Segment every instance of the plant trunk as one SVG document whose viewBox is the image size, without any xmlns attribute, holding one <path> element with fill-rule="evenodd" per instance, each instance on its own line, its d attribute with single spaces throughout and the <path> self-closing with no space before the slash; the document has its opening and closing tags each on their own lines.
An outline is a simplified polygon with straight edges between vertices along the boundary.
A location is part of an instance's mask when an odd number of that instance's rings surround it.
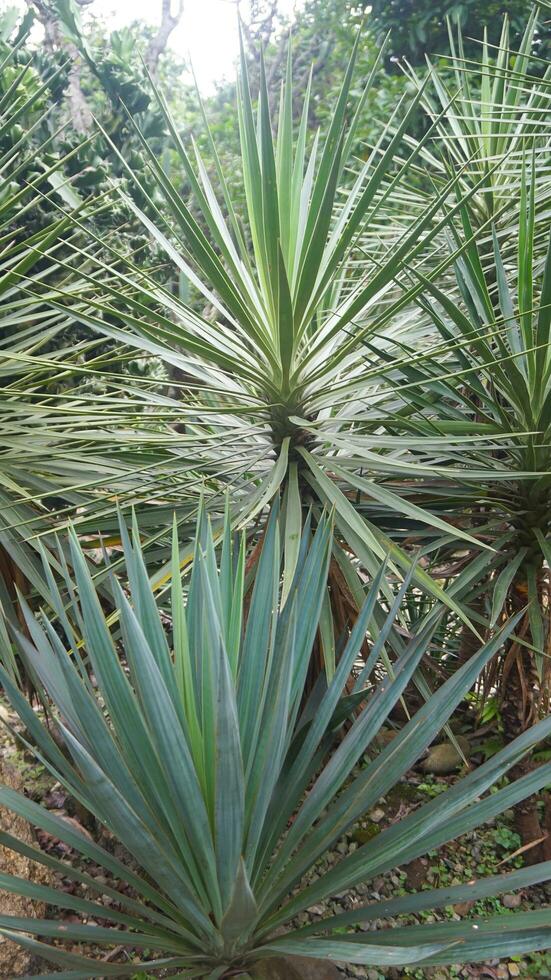
<svg viewBox="0 0 551 980">
<path fill-rule="evenodd" d="M 538 720 L 542 711 L 542 698 L 533 655 L 530 650 L 513 639 L 506 654 L 501 682 L 502 686 L 502 714 L 504 733 L 507 743 L 519 736 Z M 523 847 L 527 848 L 524 854 L 525 863 L 531 865 L 550 858 L 551 854 L 551 794 L 545 793 L 542 801 L 542 794 L 535 794 L 515 806 L 515 825 Z M 526 589 L 524 581 L 517 581 L 512 588 L 510 598 L 510 608 L 514 612 L 526 605 Z M 511 779 L 521 778 L 531 772 L 537 765 L 530 756 L 520 761 L 510 772 Z M 532 642 L 528 613 L 517 628 L 517 635 L 528 642 Z M 545 813 L 542 821 L 539 810 L 543 801 Z"/>
<path fill-rule="evenodd" d="M 548 791 L 543 794 L 544 804 L 544 818 L 543 829 L 546 836 L 541 846 L 542 856 L 542 861 L 551 861 L 551 792 Z"/>
</svg>

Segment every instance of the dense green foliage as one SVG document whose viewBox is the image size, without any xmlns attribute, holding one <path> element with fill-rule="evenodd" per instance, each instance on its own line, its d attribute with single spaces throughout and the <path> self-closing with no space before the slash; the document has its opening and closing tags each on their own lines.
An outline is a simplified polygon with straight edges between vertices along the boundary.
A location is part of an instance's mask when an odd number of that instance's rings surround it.
<svg viewBox="0 0 551 980">
<path fill-rule="evenodd" d="M 478 59 L 480 51 L 480 42 L 486 30 L 489 43 L 498 46 L 502 20 L 506 14 L 512 27 L 511 48 L 515 51 L 524 32 L 528 6 L 525 0 L 487 0 L 483 3 L 478 0 L 371 0 L 371 19 L 374 26 L 383 36 L 390 31 L 392 53 L 397 58 L 407 58 L 412 64 L 424 64 L 425 55 L 447 55 L 449 50 L 448 42 L 447 19 L 460 29 L 465 39 L 465 50 L 468 57 Z M 544 23 L 540 28 L 538 44 L 538 55 L 548 55 L 551 38 L 548 26 Z"/>
<path fill-rule="evenodd" d="M 131 593 L 115 588 L 122 650 L 108 626 L 76 538 L 72 534 L 71 555 L 79 598 L 72 617 L 81 624 L 84 650 L 70 627 L 60 592 L 54 591 L 54 607 L 64 625 L 65 643 L 50 619 L 37 619 L 23 606 L 29 638 L 16 630 L 20 652 L 51 702 L 64 753 L 4 671 L 0 672 L 7 694 L 52 774 L 120 841 L 128 858 L 116 857 L 14 790 L 0 789 L 0 803 L 63 841 L 86 860 L 99 864 L 111 883 L 99 885 L 82 869 L 48 859 L 49 866 L 111 898 L 110 906 L 1 874 L 1 887 L 110 923 L 103 927 L 1 915 L 0 931 L 71 972 L 63 975 L 90 979 L 101 968 L 107 975 L 132 976 L 135 961 L 106 970 L 92 959 L 28 938 L 27 934 L 100 945 L 120 943 L 159 954 L 146 963 L 151 976 L 168 967 L 183 969 L 182 976 L 217 978 L 231 971 L 254 971 L 257 960 L 286 953 L 383 966 L 466 961 L 551 947 L 551 930 L 546 913 L 521 914 L 503 931 L 499 915 L 477 922 L 380 928 L 367 934 L 342 929 L 358 922 L 455 903 L 465 896 L 464 886 L 410 896 L 322 919 L 306 929 L 292 926 L 296 915 L 316 902 L 403 863 L 492 817 L 542 786 L 551 778 L 551 763 L 486 795 L 520 757 L 551 731 L 551 717 L 531 729 L 456 784 L 338 862 L 330 872 L 309 882 L 305 875 L 371 805 L 392 788 L 425 749 L 518 619 L 513 619 L 438 691 L 385 749 L 367 751 L 410 680 L 432 638 L 438 613 L 406 643 L 388 671 L 377 669 L 385 638 L 394 628 L 395 609 L 389 616 L 348 696 L 347 681 L 374 614 L 385 570 L 374 580 L 332 678 L 305 698 L 309 656 L 321 613 L 331 545 L 331 528 L 323 517 L 313 537 L 305 527 L 292 580 L 283 598 L 279 586 L 281 572 L 277 510 L 271 513 L 244 631 L 243 624 L 245 541 L 233 541 L 230 523 L 226 522 L 219 569 L 209 526 L 201 514 L 188 601 L 184 606 L 175 536 L 171 604 L 172 637 L 169 645 L 147 577 L 136 525 L 132 545 L 121 528 Z M 469 885 L 469 899 L 551 877 L 551 862 Z M 334 737 L 355 705 L 362 705 L 337 745 Z M 131 885 L 136 899 L 117 889 L 117 882 Z M 12 835 L 3 835 L 3 844 L 21 849 Z"/>
<path fill-rule="evenodd" d="M 551 67 L 546 60 L 546 10 L 493 22 L 485 40 L 477 19 L 492 8 L 455 4 L 464 35 L 392 5 L 368 13 L 344 0 L 308 0 L 290 35 L 269 18 L 243 28 L 239 79 L 203 101 L 176 60 L 167 56 L 148 77 L 132 54 L 151 39 L 139 23 L 109 37 L 98 23 L 83 27 L 74 0 L 42 4 L 46 43 L 34 52 L 24 24 L 6 14 L 0 25 L 0 277 L 2 376 L 0 407 L 0 637 L 3 686 L 44 764 L 124 849 L 116 858 L 20 795 L 0 789 L 0 803 L 58 837 L 110 876 L 111 906 L 0 876 L 0 887 L 111 921 L 102 927 L 2 917 L 0 928 L 59 965 L 73 979 L 94 976 L 95 961 L 24 935 L 114 945 L 123 925 L 127 944 L 186 976 L 220 977 L 283 951 L 370 964 L 455 963 L 549 947 L 549 919 L 537 912 L 518 915 L 513 929 L 490 916 L 475 935 L 462 922 L 349 933 L 342 930 L 383 912 L 378 905 L 298 928 L 296 916 L 335 893 L 412 858 L 521 801 L 519 832 L 537 866 L 476 884 L 480 896 L 548 878 L 551 843 L 534 795 L 551 777 L 530 751 L 550 731 L 551 389 Z M 363 813 L 397 783 L 441 731 L 459 747 L 447 720 L 464 701 L 498 720 L 498 751 L 447 790 L 317 877 L 316 864 Z M 392 917 L 464 900 L 460 887 L 390 902 Z M 383 749 L 373 741 L 401 698 L 410 714 L 394 740 Z M 55 740 L 20 692 L 33 687 L 56 724 Z M 414 63 L 391 72 L 407 26 Z M 132 975 L 136 964 L 101 964 L 105 975 Z M 446 57 L 423 63 L 416 48 L 440 46 Z M 93 875 L 75 865 L 67 874 L 94 890 Z M 380 44 L 385 15 L 402 24 Z"/>
</svg>

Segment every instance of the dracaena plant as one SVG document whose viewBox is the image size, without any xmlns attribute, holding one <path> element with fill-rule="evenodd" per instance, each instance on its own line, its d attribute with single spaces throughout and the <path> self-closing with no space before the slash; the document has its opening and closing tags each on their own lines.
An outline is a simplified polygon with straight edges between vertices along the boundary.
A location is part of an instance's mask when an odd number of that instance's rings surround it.
<svg viewBox="0 0 551 980">
<path fill-rule="evenodd" d="M 186 603 L 183 597 L 175 538 L 170 619 L 161 620 L 149 583 L 136 527 L 131 544 L 122 528 L 129 589 L 117 587 L 120 633 L 108 624 L 75 535 L 70 543 L 78 593 L 72 617 L 81 624 L 83 646 L 73 633 L 60 594 L 56 598 L 57 621 L 26 612 L 27 636 L 15 631 L 19 648 L 51 702 L 51 721 L 59 734 L 55 740 L 5 671 L 0 672 L 5 691 L 42 760 L 54 776 L 104 827 L 113 846 L 104 847 L 64 820 L 9 788 L 0 788 L 0 803 L 69 846 L 77 860 L 61 860 L 4 832 L 2 842 L 75 883 L 72 893 L 0 873 L 0 887 L 82 916 L 82 922 L 1 915 L 0 931 L 61 969 L 62 977 L 131 976 L 141 963 L 151 975 L 174 969 L 178 977 L 253 976 L 260 960 L 290 954 L 383 966 L 466 962 L 551 946 L 548 911 L 501 917 L 431 925 L 397 926 L 395 918 L 551 878 L 551 863 L 468 884 L 375 903 L 299 927 L 295 917 L 308 908 L 472 829 L 551 779 L 551 763 L 517 781 L 494 787 L 522 755 L 551 731 L 551 718 L 538 725 L 437 797 L 339 861 L 325 875 L 307 876 L 354 822 L 407 772 L 470 688 L 480 670 L 516 625 L 513 620 L 450 679 L 381 752 L 373 747 L 377 732 L 413 675 L 435 631 L 437 613 L 414 635 L 393 637 L 401 650 L 387 670 L 380 657 L 394 630 L 392 609 L 358 674 L 352 672 L 367 631 L 373 633 L 373 615 L 385 573 L 383 565 L 344 644 L 334 676 L 305 697 L 306 668 L 321 612 L 331 545 L 331 525 L 323 515 L 314 534 L 304 529 L 292 584 L 281 597 L 280 527 L 274 510 L 268 526 L 253 592 L 244 615 L 244 547 L 226 525 L 219 564 L 207 521 L 199 519 L 196 557 Z M 134 953 L 122 963 L 92 958 L 74 947 L 89 942 L 96 947 L 125 945 Z M 393 916 L 393 928 L 359 933 L 342 927 Z"/>
<path fill-rule="evenodd" d="M 74 219 L 93 212 L 101 225 L 101 213 L 79 195 L 70 174 L 89 162 L 90 140 L 65 152 L 66 144 L 54 122 L 57 109 L 56 90 L 66 66 L 43 67 L 40 73 L 27 46 L 30 11 L 14 40 L 7 40 L 14 27 L 13 11 L 0 23 L 0 412 L 0 602 L 7 617 L 18 619 L 15 583 L 25 595 L 35 594 L 49 604 L 53 598 L 36 545 L 40 538 L 54 574 L 60 574 L 67 557 L 59 558 L 50 534 L 54 523 L 94 502 L 93 521 L 88 507 L 89 531 L 96 534 L 114 527 L 112 501 L 102 491 L 117 477 L 119 494 L 145 492 L 151 502 L 160 491 L 165 475 L 173 486 L 172 469 L 167 473 L 160 458 L 124 471 L 121 456 L 113 459 L 112 438 L 99 438 L 101 426 L 86 432 L 88 398 L 100 405 L 103 367 L 124 372 L 125 353 L 117 366 L 114 346 L 75 326 L 73 319 L 46 305 L 37 293 L 56 284 L 70 291 L 80 286 L 66 260 L 72 255 L 68 239 L 80 233 Z M 149 528 L 152 534 L 169 526 L 173 510 L 157 506 L 149 509 L 157 523 Z M 185 524 L 184 511 L 193 511 L 188 535 L 192 535 L 197 513 L 188 488 L 188 504 L 181 502 L 180 521 Z M 121 241 L 110 217 L 103 227 L 105 236 L 112 234 Z M 86 449 L 89 439 L 96 439 L 93 468 Z M 150 488 L 148 476 L 154 464 L 155 486 Z M 59 201 L 73 212 L 70 217 L 59 210 Z M 15 677 L 18 665 L 14 659 L 10 669 Z M 77 437 L 73 420 L 81 420 Z M 135 460 L 135 447 L 126 444 Z M 88 536 L 89 548 L 98 544 Z M 132 232 L 125 228 L 127 242 Z"/>
<path fill-rule="evenodd" d="M 406 71 L 419 90 L 423 89 L 422 103 L 428 117 L 434 121 L 436 138 L 421 150 L 421 157 L 435 180 L 446 180 L 453 169 L 458 171 L 463 192 L 477 184 L 478 189 L 470 200 L 471 222 L 480 227 L 489 217 L 495 221 L 508 213 L 511 204 L 518 200 L 524 157 L 528 150 L 534 149 L 541 177 L 547 174 L 550 142 L 549 111 L 551 96 L 551 64 L 538 56 L 538 10 L 534 6 L 517 50 L 511 50 L 509 19 L 504 17 L 498 45 L 489 44 L 486 35 L 480 42 L 480 58 L 466 59 L 460 30 L 456 40 L 449 24 L 450 55 L 448 71 L 444 72 L 428 62 L 430 85 L 408 65 Z M 543 200 L 548 193 L 548 183 L 542 179 L 539 189 Z M 408 137 L 408 142 L 414 147 L 415 141 Z"/>
<path fill-rule="evenodd" d="M 524 607 L 522 621 L 513 641 L 507 644 L 485 672 L 481 692 L 498 694 L 505 735 L 511 737 L 549 710 L 551 685 L 550 660 L 549 562 L 551 558 L 551 358 L 551 242 L 548 222 L 542 222 L 538 233 L 537 208 L 539 181 L 535 154 L 529 152 L 522 161 L 515 223 L 494 232 L 479 249 L 473 242 L 455 265 L 457 299 L 434 282 L 422 281 L 423 294 L 418 297 L 420 314 L 428 317 L 440 335 L 440 343 L 405 357 L 403 348 L 387 362 L 388 403 L 402 402 L 402 409 L 388 425 L 390 439 L 415 441 L 415 448 L 402 475 L 416 496 L 446 519 L 456 521 L 493 547 L 483 553 L 433 535 L 426 548 L 451 578 L 462 569 L 449 593 L 467 606 L 486 630 Z M 542 855 L 551 853 L 540 823 L 536 798 L 517 811 L 517 825 L 525 844 L 542 839 Z M 468 658 L 473 648 L 470 638 L 460 644 L 460 655 Z M 419 468 L 419 478 L 411 485 L 411 466 Z M 489 249 L 493 255 L 492 266 L 483 260 Z M 466 211 L 462 221 L 468 225 L 471 216 Z"/>
<path fill-rule="evenodd" d="M 398 392 L 409 409 L 390 424 L 397 439 L 415 433 L 426 476 L 417 482 L 416 493 L 440 496 L 440 512 L 468 525 L 478 525 L 482 535 L 495 549 L 477 557 L 476 581 L 485 575 L 488 588 L 486 611 L 490 626 L 529 598 L 525 624 L 520 633 L 533 646 L 541 694 L 548 692 L 547 638 L 549 631 L 547 604 L 541 600 L 545 587 L 545 567 L 550 558 L 551 376 L 551 241 L 547 227 L 544 253 L 536 241 L 536 207 L 537 185 L 534 156 L 526 156 L 520 180 L 520 196 L 513 235 L 495 230 L 491 239 L 493 270 L 484 269 L 479 250 L 473 243 L 455 265 L 457 296 L 455 303 L 437 284 L 423 281 L 423 294 L 418 298 L 421 314 L 428 317 L 440 335 L 441 343 L 404 359 L 402 350 L 389 364 L 387 393 L 393 400 Z M 504 257 L 504 245 L 510 254 L 512 240 L 516 245 L 516 256 Z"/>
<path fill-rule="evenodd" d="M 459 208 L 459 222 L 444 229 L 443 247 L 454 252 L 466 237 L 469 243 L 445 276 L 430 281 L 421 265 L 406 272 L 417 293 L 418 317 L 427 317 L 428 346 L 411 343 L 406 323 L 392 355 L 386 354 L 386 394 L 379 392 L 384 443 L 404 447 L 403 469 L 395 468 L 396 480 L 408 483 L 417 502 L 466 528 L 496 549 L 481 555 L 469 548 L 471 584 L 469 600 L 482 624 L 491 624 L 530 598 L 523 628 L 524 654 L 495 663 L 487 674 L 487 688 L 494 688 L 497 674 L 505 691 L 514 660 L 524 661 L 519 686 L 509 682 L 511 704 L 528 718 L 547 707 L 549 687 L 546 652 L 549 627 L 545 564 L 549 553 L 549 282 L 549 206 L 551 183 L 549 171 L 551 66 L 538 56 L 538 22 L 536 8 L 530 16 L 517 53 L 509 49 L 509 23 L 505 17 L 498 46 L 482 43 L 480 62 L 465 59 L 460 33 L 456 46 L 450 30 L 452 78 L 431 65 L 429 86 L 410 69 L 418 87 L 424 86 L 423 105 L 436 124 L 438 139 L 420 151 L 424 163 L 438 183 L 457 169 L 463 191 L 479 182 L 478 190 Z M 409 526 L 409 534 L 436 556 L 435 573 L 444 577 L 465 566 L 466 551 L 456 543 L 428 533 L 418 524 Z M 467 594 L 464 578 L 448 590 L 462 600 Z M 372 521 L 375 513 L 366 493 L 359 506 Z M 355 449 L 358 459 L 367 438 L 360 435 Z M 465 656 L 472 647 L 469 640 L 461 646 Z M 394 534 L 387 515 L 384 526 Z"/>
<path fill-rule="evenodd" d="M 517 50 L 511 50 L 509 20 L 504 16 L 499 43 L 490 45 L 486 35 L 479 42 L 480 57 L 465 58 L 462 34 L 448 25 L 450 56 L 434 65 L 428 57 L 428 77 L 406 64 L 404 70 L 421 95 L 422 109 L 434 127 L 434 138 L 419 148 L 419 159 L 411 165 L 418 180 L 408 190 L 407 210 L 419 215 L 429 206 L 432 194 L 431 184 L 441 187 L 455 173 L 466 204 L 455 247 L 476 237 L 479 257 L 489 283 L 496 281 L 497 271 L 492 241 L 492 224 L 499 234 L 503 261 L 514 257 L 517 237 L 518 208 L 526 156 L 533 156 L 538 179 L 534 201 L 534 250 L 538 259 L 546 252 L 551 188 L 549 165 L 551 138 L 549 111 L 551 103 L 551 63 L 538 56 L 539 12 L 533 7 Z M 416 267 L 426 275 L 450 245 L 451 222 L 439 237 L 440 248 L 432 238 L 422 264 Z M 450 301 L 456 302 L 458 290 L 448 269 L 434 279 Z M 391 192 L 393 213 L 396 217 L 406 208 L 399 189 Z M 405 318 L 403 340 L 409 345 L 411 331 Z M 403 140 L 412 149 L 417 147 L 416 140 L 406 133 Z M 447 204 L 451 208 L 457 203 L 458 192 L 455 188 Z M 398 274 L 404 286 L 409 269 Z M 364 245 L 369 248 L 369 235 Z"/>
<path fill-rule="evenodd" d="M 389 480 L 396 451 L 373 438 L 372 448 L 357 459 L 352 436 L 365 417 L 379 428 L 377 373 L 366 360 L 366 338 L 383 352 L 403 323 L 396 325 L 393 314 L 405 316 L 412 343 L 421 342 L 417 320 L 404 314 L 408 290 L 397 284 L 403 271 L 417 263 L 456 215 L 462 195 L 457 174 L 442 184 L 418 214 L 407 209 L 410 169 L 436 130 L 430 124 L 424 140 L 402 159 L 404 134 L 424 92 L 404 97 L 373 148 L 362 146 L 361 114 L 380 61 L 376 62 L 353 112 L 349 105 L 356 48 L 325 135 L 308 133 L 309 93 L 296 120 L 291 57 L 282 87 L 276 128 L 272 122 L 265 73 L 261 65 L 258 105 L 251 95 L 246 60 L 243 56 L 237 95 L 237 111 L 241 146 L 242 194 L 233 201 L 205 115 L 202 136 L 206 151 L 180 133 L 160 92 L 155 93 L 185 178 L 184 187 L 168 175 L 144 135 L 135 129 L 158 193 L 151 196 L 125 160 L 127 183 L 118 189 L 124 202 L 187 284 L 187 295 L 166 289 L 155 274 L 119 250 L 82 280 L 82 292 L 49 294 L 55 307 L 122 345 L 162 364 L 168 373 L 164 387 L 106 381 L 104 436 L 86 432 L 89 458 L 110 438 L 123 470 L 137 475 L 124 502 L 137 499 L 142 472 L 152 481 L 160 468 L 159 501 L 181 496 L 181 484 L 202 482 L 219 507 L 221 489 L 229 488 L 233 518 L 244 527 L 285 489 L 283 515 L 286 586 L 294 574 L 301 520 L 310 505 L 316 514 L 333 505 L 339 542 L 338 559 L 348 577 L 353 553 L 372 576 L 380 560 L 389 552 L 394 568 L 407 569 L 409 557 L 386 537 L 379 523 L 360 518 L 353 501 L 365 491 L 402 523 L 418 519 L 449 533 L 448 526 L 393 489 Z M 441 587 L 418 565 L 414 572 L 416 584 L 441 599 Z M 328 664 L 334 659 L 334 638 L 324 630 L 324 651 Z M 426 274 L 439 275 L 452 261 L 448 254 Z M 91 262 L 88 250 L 75 248 L 73 260 Z M 359 173 L 351 179 L 349 169 L 360 155 Z M 464 195 L 475 195 L 480 182 L 474 181 Z M 394 202 L 399 198 L 402 205 L 398 219 Z M 459 201 L 449 206 L 450 196 L 457 192 Z M 88 229 L 90 248 L 95 246 L 92 230 Z"/>
<path fill-rule="evenodd" d="M 44 518 L 51 496 L 75 479 L 75 468 L 64 464 L 51 441 L 37 431 L 36 421 L 51 396 L 48 390 L 49 379 L 58 375 L 68 353 L 62 332 L 70 321 L 26 292 L 25 285 L 29 278 L 44 286 L 56 279 L 66 281 L 66 271 L 56 263 L 56 254 L 73 231 L 72 221 L 58 210 L 55 203 L 80 203 L 63 173 L 77 150 L 60 154 L 47 100 L 63 69 L 57 67 L 40 77 L 25 51 L 29 19 L 22 25 L 16 44 L 5 41 L 14 23 L 10 15 L 2 25 L 0 51 L 0 315 L 0 598 L 6 614 L 12 609 L 14 580 L 36 590 L 48 602 L 51 597 L 32 535 L 44 529 Z"/>
</svg>

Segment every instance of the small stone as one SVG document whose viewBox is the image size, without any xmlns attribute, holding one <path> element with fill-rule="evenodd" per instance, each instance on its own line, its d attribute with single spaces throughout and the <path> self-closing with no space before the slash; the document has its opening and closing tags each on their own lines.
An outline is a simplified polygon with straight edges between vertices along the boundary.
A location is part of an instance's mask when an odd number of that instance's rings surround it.
<svg viewBox="0 0 551 980">
<path fill-rule="evenodd" d="M 499 980 L 508 980 L 509 974 L 508 967 L 505 965 L 501 965 L 496 969 L 496 974 Z"/>
<path fill-rule="evenodd" d="M 385 815 L 385 811 L 379 808 L 374 809 L 376 810 L 371 811 L 370 816 L 371 821 L 375 823 L 379 823 L 384 819 Z"/>
<path fill-rule="evenodd" d="M 464 760 L 451 742 L 445 742 L 431 747 L 426 758 L 421 762 L 420 767 L 423 771 L 440 775 L 447 775 L 464 765 Z M 470 756 L 470 746 L 468 740 L 459 735 L 456 739 L 467 761 Z"/>
<path fill-rule="evenodd" d="M 519 977 L 521 976 L 519 964 L 513 962 L 507 963 L 510 977 Z"/>
<path fill-rule="evenodd" d="M 502 903 L 505 908 L 512 909 L 517 908 L 521 905 L 522 899 L 521 895 L 517 894 L 505 894 L 502 898 Z"/>
<path fill-rule="evenodd" d="M 409 888 L 413 890 L 418 890 L 428 878 L 426 862 L 423 858 L 415 858 L 405 866 L 407 882 Z"/>
<path fill-rule="evenodd" d="M 381 832 L 376 823 L 370 821 L 370 822 L 356 828 L 353 833 L 355 843 L 362 845 L 367 843 Z"/>
<path fill-rule="evenodd" d="M 471 900 L 456 904 L 453 908 L 459 917 L 464 917 L 471 910 L 475 903 Z"/>
</svg>

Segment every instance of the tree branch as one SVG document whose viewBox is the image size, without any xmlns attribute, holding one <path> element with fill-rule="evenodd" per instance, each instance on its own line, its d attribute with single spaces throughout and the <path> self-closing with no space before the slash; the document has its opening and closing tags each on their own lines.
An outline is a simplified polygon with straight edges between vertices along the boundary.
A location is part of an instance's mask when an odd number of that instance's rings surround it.
<svg viewBox="0 0 551 980">
<path fill-rule="evenodd" d="M 166 48 L 170 36 L 173 31 L 178 25 L 182 17 L 184 5 L 184 0 L 178 0 L 176 12 L 172 14 L 172 0 L 162 0 L 162 12 L 161 23 L 156 35 L 152 38 L 147 48 L 145 56 L 145 62 L 152 76 L 156 78 L 158 71 L 158 66 L 159 60 Z"/>
<path fill-rule="evenodd" d="M 66 37 L 60 27 L 58 16 L 54 7 L 43 0 L 28 0 L 30 6 L 34 6 L 43 25 L 45 34 L 44 41 L 46 48 L 52 52 L 62 50 L 69 56 L 70 62 L 68 81 L 67 104 L 71 121 L 77 133 L 85 133 L 91 128 L 93 119 L 81 82 L 83 63 L 80 53 L 73 41 Z M 95 0 L 76 0 L 77 5 L 82 8 L 90 6 Z"/>
</svg>

